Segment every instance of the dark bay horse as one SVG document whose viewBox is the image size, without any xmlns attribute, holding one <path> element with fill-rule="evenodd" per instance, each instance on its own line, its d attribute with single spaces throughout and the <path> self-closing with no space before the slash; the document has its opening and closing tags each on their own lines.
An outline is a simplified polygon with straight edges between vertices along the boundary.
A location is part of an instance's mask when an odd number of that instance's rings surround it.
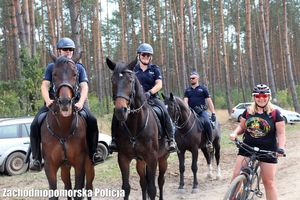
<svg viewBox="0 0 300 200">
<path fill-rule="evenodd" d="M 70 170 L 71 166 L 74 167 L 75 173 L 75 190 L 71 195 L 76 199 L 82 199 L 78 192 L 84 188 L 85 176 L 86 178 L 86 190 L 93 190 L 92 182 L 94 178 L 94 169 L 88 155 L 88 149 L 86 139 L 86 123 L 84 118 L 78 114 L 73 105 L 77 88 L 77 69 L 74 61 L 65 57 L 56 58 L 53 54 L 52 56 L 54 63 L 53 73 L 52 73 L 55 96 L 54 102 L 51 106 L 41 126 L 42 153 L 44 160 L 45 171 L 48 181 L 50 190 L 53 190 L 57 189 L 57 172 L 60 167 L 61 169 L 61 177 L 64 183 L 66 190 L 71 190 L 72 188 L 70 176 Z M 58 197 L 52 197 L 49 199 L 58 199 Z"/>
<path fill-rule="evenodd" d="M 140 177 L 140 184 L 142 191 L 142 199 L 146 200 L 147 194 L 151 199 L 155 199 L 156 193 L 155 180 L 157 164 L 159 168 L 158 184 L 160 192 L 160 196 L 159 199 L 163 200 L 163 187 L 165 179 L 164 175 L 167 169 L 167 159 L 169 155 L 167 148 L 166 139 L 162 136 L 160 140 L 159 129 L 155 114 L 152 109 L 148 104 L 142 87 L 133 71 L 132 71 L 137 62 L 137 59 L 129 64 L 121 63 L 115 63 L 107 58 L 106 61 L 109 68 L 113 70 L 112 81 L 112 89 L 114 104 L 114 112 L 112 122 L 112 133 L 114 132 L 117 138 L 116 142 L 118 147 L 118 162 L 122 177 L 122 187 L 125 191 L 125 195 L 124 199 L 128 199 L 130 194 L 129 173 L 130 164 L 133 159 L 136 159 L 136 169 Z"/>
<path fill-rule="evenodd" d="M 164 101 L 168 108 L 168 111 L 176 127 L 176 132 L 175 137 L 179 150 L 178 157 L 179 161 L 180 181 L 179 186 L 179 190 L 183 189 L 184 185 L 185 157 L 185 153 L 188 149 L 192 154 L 192 169 L 194 177 L 193 184 L 193 192 L 197 192 L 198 185 L 197 174 L 198 166 L 197 168 L 198 152 L 198 148 L 200 148 L 204 155 L 206 159 L 208 167 L 208 177 L 212 177 L 212 172 L 211 159 L 213 155 L 209 155 L 206 145 L 207 137 L 206 137 L 202 123 L 198 119 L 195 112 L 193 112 L 181 98 L 173 96 L 172 92 L 169 98 L 163 95 Z M 219 164 L 220 156 L 220 126 L 217 122 L 214 129 L 212 129 L 212 139 L 215 155 L 217 167 L 217 179 L 221 177 L 221 172 Z"/>
</svg>

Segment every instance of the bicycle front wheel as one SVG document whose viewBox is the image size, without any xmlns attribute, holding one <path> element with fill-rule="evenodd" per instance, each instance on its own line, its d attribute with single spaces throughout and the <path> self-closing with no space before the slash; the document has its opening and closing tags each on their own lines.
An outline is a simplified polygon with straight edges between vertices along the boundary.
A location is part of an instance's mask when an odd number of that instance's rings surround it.
<svg viewBox="0 0 300 200">
<path fill-rule="evenodd" d="M 239 175 L 233 180 L 229 187 L 229 188 L 226 193 L 225 197 L 222 199 L 227 200 L 241 200 L 244 195 L 243 193 L 245 192 L 244 190 L 244 186 L 247 182 L 247 179 L 245 175 Z"/>
</svg>

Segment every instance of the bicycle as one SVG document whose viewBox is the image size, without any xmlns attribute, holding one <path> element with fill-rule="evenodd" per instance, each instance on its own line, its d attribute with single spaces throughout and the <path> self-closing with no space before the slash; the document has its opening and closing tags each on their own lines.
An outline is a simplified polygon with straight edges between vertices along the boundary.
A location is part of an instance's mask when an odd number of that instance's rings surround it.
<svg viewBox="0 0 300 200">
<path fill-rule="evenodd" d="M 272 151 L 262 150 L 257 147 L 252 147 L 236 139 L 234 143 L 235 143 L 238 148 L 242 148 L 251 154 L 248 161 L 247 166 L 241 169 L 240 175 L 235 178 L 230 185 L 223 200 L 252 200 L 256 197 L 262 198 L 262 193 L 260 189 L 260 182 L 261 180 L 259 163 L 258 158 L 264 157 L 268 157 L 277 158 L 277 152 Z M 285 156 L 285 154 L 282 155 Z"/>
</svg>

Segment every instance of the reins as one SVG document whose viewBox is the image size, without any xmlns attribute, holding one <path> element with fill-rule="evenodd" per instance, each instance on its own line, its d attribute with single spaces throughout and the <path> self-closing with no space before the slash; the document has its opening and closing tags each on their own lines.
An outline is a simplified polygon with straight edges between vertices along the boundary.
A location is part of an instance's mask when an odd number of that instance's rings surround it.
<svg viewBox="0 0 300 200">
<path fill-rule="evenodd" d="M 141 133 L 147 126 L 148 125 L 150 112 L 148 110 L 147 115 L 147 116 L 144 124 L 142 128 L 138 131 L 136 135 L 134 136 L 128 127 L 126 123 L 127 122 L 121 122 L 121 125 L 125 127 L 126 132 L 129 138 L 133 148 L 135 147 L 135 144 L 137 139 L 141 134 Z"/>
<path fill-rule="evenodd" d="M 48 120 L 49 113 L 47 113 L 46 118 L 46 122 L 47 130 L 48 130 L 50 135 L 54 137 L 59 141 L 63 148 L 64 154 L 64 158 L 63 160 L 65 164 L 68 161 L 67 158 L 66 142 L 73 136 L 74 136 L 76 131 L 78 127 L 78 111 L 76 110 L 74 110 L 75 114 L 75 118 L 73 113 L 73 116 L 72 121 L 69 133 L 67 137 L 62 137 L 54 131 L 51 127 L 49 123 L 49 118 Z M 57 113 L 53 111 L 53 110 L 49 108 L 49 109 L 56 120 L 57 123 L 60 128 L 60 124 L 57 118 Z"/>
<path fill-rule="evenodd" d="M 184 135 L 186 135 L 191 132 L 191 131 L 195 125 L 196 123 L 197 118 L 196 117 L 195 113 L 190 108 L 189 110 L 189 114 L 186 120 L 180 125 L 177 123 L 179 123 L 179 119 L 182 118 L 183 118 L 181 113 L 182 113 L 178 103 L 177 104 L 177 100 L 175 98 L 175 103 L 179 106 L 176 106 L 175 112 L 175 116 L 176 116 L 178 112 L 178 118 L 174 120 L 175 127 L 180 130 L 184 129 L 188 124 L 188 122 L 189 122 L 193 112 L 195 119 L 194 118 L 193 123 L 190 127 L 187 132 L 184 133 Z"/>
</svg>

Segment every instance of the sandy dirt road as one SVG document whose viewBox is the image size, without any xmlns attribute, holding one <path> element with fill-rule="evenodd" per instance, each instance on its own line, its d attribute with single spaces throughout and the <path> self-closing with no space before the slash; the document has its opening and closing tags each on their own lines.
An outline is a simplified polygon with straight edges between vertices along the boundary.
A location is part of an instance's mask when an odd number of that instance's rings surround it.
<svg viewBox="0 0 300 200">
<path fill-rule="evenodd" d="M 174 160 L 169 166 L 166 175 L 166 179 L 164 189 L 164 199 L 169 200 L 179 199 L 190 200 L 221 200 L 225 193 L 228 187 L 236 155 L 236 149 L 230 149 L 222 150 L 221 155 L 222 178 L 220 180 L 212 179 L 206 179 L 207 168 L 202 153 L 199 153 L 198 170 L 199 192 L 192 194 L 192 178 L 193 178 L 191 170 L 191 155 L 187 154 L 186 162 L 185 183 L 185 194 L 178 193 L 178 184 L 179 180 L 178 163 L 175 155 Z M 292 131 L 287 132 L 287 158 L 280 158 L 278 166 L 277 181 L 277 185 L 279 193 L 279 199 L 284 200 L 300 200 L 300 131 L 295 129 Z M 0 175 L 0 200 L 43 199 L 47 199 L 39 197 L 35 198 L 13 197 L 5 197 L 3 192 L 5 190 L 12 190 L 16 189 L 29 190 L 33 188 L 47 190 L 48 186 L 47 180 L 44 172 L 36 173 L 29 172 L 19 176 L 11 177 Z M 102 182 L 101 177 L 94 180 L 94 187 L 101 189 L 120 189 L 121 185 L 120 181 L 122 177 L 118 177 L 118 181 L 110 181 Z M 139 180 L 137 175 L 132 175 L 130 179 L 131 186 L 132 188 L 130 196 L 130 200 L 141 200 L 141 190 L 139 184 Z M 112 198 L 105 196 L 107 197 L 97 197 L 92 199 L 106 199 L 121 199 L 119 198 Z M 114 156 L 110 158 L 117 166 L 116 156 Z M 58 185 L 59 188 L 63 188 L 61 181 Z M 102 174 L 101 165 L 97 166 Z M 101 174 L 96 174 L 96 176 L 101 176 Z M 298 124 L 296 127 L 300 127 Z"/>
</svg>

